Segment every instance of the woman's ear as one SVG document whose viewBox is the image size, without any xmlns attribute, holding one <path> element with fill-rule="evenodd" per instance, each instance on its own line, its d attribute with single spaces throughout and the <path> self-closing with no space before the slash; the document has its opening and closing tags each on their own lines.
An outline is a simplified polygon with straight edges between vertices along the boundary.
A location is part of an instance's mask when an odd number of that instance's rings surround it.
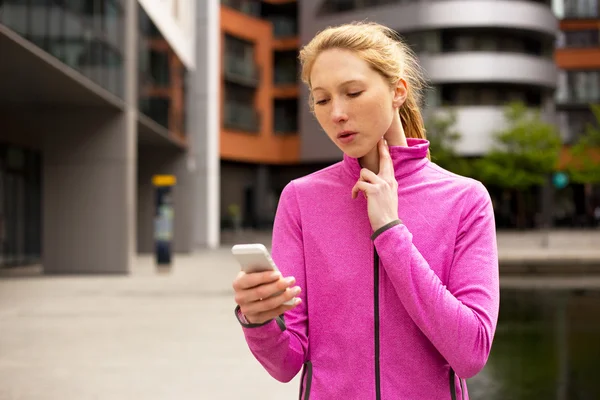
<svg viewBox="0 0 600 400">
<path fill-rule="evenodd" d="M 408 92 L 407 82 L 404 78 L 400 78 L 394 88 L 393 99 L 393 104 L 394 108 L 399 108 L 403 105 L 406 100 Z"/>
</svg>

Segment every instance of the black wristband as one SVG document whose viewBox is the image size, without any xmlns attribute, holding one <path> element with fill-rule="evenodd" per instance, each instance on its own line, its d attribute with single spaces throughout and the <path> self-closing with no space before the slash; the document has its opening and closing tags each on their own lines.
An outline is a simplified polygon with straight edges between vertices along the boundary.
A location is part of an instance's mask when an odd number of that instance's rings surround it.
<svg viewBox="0 0 600 400">
<path fill-rule="evenodd" d="M 380 235 L 387 230 L 394 226 L 402 224 L 402 220 L 398 219 L 388 223 L 375 231 L 371 236 L 371 240 L 373 240 L 373 241 Z"/>
</svg>

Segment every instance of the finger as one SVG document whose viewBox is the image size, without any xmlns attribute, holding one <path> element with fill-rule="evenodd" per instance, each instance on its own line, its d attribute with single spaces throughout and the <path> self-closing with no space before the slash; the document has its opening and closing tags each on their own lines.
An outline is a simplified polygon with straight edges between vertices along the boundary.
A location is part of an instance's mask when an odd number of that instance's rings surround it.
<svg viewBox="0 0 600 400">
<path fill-rule="evenodd" d="M 271 297 L 245 304 L 239 308 L 246 314 L 258 314 L 276 309 L 283 305 L 290 300 L 292 300 L 301 293 L 301 288 L 297 286 L 287 289 L 280 294 L 276 296 Z"/>
<path fill-rule="evenodd" d="M 373 185 L 367 182 L 360 180 L 354 185 L 354 186 L 352 190 L 352 198 L 355 199 L 360 191 L 364 193 L 366 199 L 368 196 L 368 192 L 372 191 Z"/>
<path fill-rule="evenodd" d="M 237 292 L 235 298 L 237 304 L 242 305 L 258 301 L 261 299 L 266 299 L 277 293 L 284 291 L 289 287 L 295 284 L 295 277 L 289 277 L 287 278 L 282 278 L 274 282 L 260 285 L 253 288 Z"/>
<path fill-rule="evenodd" d="M 394 169 L 388 146 L 386 140 L 382 138 L 379 143 L 379 155 L 380 161 L 379 176 L 390 177 L 394 176 Z"/>
<path fill-rule="evenodd" d="M 287 311 L 293 309 L 302 303 L 302 301 L 300 298 L 296 298 L 293 305 L 282 305 L 273 310 L 268 311 L 255 314 L 249 314 L 243 313 L 248 321 L 248 322 L 258 324 L 274 319 L 283 314 Z"/>
<path fill-rule="evenodd" d="M 376 175 L 374 172 L 366 168 L 362 168 L 360 172 L 360 180 L 362 180 L 369 183 L 376 183 L 382 179 Z"/>
<path fill-rule="evenodd" d="M 248 273 L 243 272 L 245 271 L 240 271 L 233 284 L 233 289 L 237 291 L 249 289 L 266 283 L 270 283 L 278 280 L 282 277 L 280 271 L 271 271 Z"/>
</svg>

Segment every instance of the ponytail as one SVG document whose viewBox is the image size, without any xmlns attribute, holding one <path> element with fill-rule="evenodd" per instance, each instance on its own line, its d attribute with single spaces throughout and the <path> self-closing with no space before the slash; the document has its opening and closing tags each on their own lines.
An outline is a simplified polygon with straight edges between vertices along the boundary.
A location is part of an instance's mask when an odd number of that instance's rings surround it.
<svg viewBox="0 0 600 400">
<path fill-rule="evenodd" d="M 426 139 L 426 132 L 422 115 L 419 107 L 415 99 L 414 92 L 413 94 L 409 89 L 407 97 L 403 105 L 399 109 L 399 114 L 404 131 L 407 138 Z M 427 157 L 430 158 L 430 154 L 428 149 Z"/>
</svg>

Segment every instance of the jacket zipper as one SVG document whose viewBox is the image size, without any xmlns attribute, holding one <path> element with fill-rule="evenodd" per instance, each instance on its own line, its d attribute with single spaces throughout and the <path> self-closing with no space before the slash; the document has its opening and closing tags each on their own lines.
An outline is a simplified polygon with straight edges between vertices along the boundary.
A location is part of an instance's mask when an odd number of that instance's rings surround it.
<svg viewBox="0 0 600 400">
<path fill-rule="evenodd" d="M 375 362 L 375 374 L 376 396 L 376 400 L 381 400 L 380 368 L 380 331 L 379 308 L 379 256 L 376 249 L 374 247 L 374 313 L 375 311 L 374 320 Z"/>
</svg>

